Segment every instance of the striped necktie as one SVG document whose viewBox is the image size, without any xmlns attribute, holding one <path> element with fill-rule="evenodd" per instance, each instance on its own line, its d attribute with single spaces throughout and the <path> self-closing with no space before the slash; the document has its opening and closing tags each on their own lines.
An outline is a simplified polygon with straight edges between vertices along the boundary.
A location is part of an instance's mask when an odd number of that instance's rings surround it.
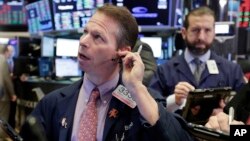
<svg viewBox="0 0 250 141">
<path fill-rule="evenodd" d="M 197 83 L 199 83 L 202 71 L 201 65 L 202 63 L 199 58 L 196 58 L 192 61 L 194 62 L 196 67 L 195 66 L 194 77 Z"/>
</svg>

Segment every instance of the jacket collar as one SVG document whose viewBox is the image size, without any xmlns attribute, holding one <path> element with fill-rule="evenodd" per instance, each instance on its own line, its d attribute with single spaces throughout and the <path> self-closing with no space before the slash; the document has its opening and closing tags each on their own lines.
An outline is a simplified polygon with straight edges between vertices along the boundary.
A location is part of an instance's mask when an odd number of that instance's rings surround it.
<svg viewBox="0 0 250 141">
<path fill-rule="evenodd" d="M 76 106 L 78 95 L 83 81 L 82 79 L 78 81 L 77 82 L 62 89 L 61 90 L 59 93 L 61 97 L 58 100 L 58 111 L 60 111 L 62 112 L 58 114 L 58 118 L 56 119 L 60 119 L 59 122 L 59 140 L 62 141 L 66 141 L 71 139 L 71 136 L 73 127 L 74 113 Z M 64 124 L 63 121 L 63 120 L 65 120 Z M 67 135 L 69 136 L 64 136 Z M 68 104 L 65 104 L 66 103 Z"/>
<path fill-rule="evenodd" d="M 128 106 L 126 105 L 115 97 L 113 96 L 112 95 L 112 99 L 111 99 L 107 114 L 104 127 L 103 140 L 106 140 L 107 136 L 111 129 L 115 124 L 118 120 L 120 115 L 123 115 L 124 111 L 125 113 L 125 108 Z M 120 74 L 119 80 L 117 86 L 120 84 L 123 85 L 122 80 L 122 75 Z M 117 117 L 114 117 L 111 115 L 113 111 L 117 111 Z"/>
<path fill-rule="evenodd" d="M 197 86 L 198 84 L 196 82 L 190 69 L 187 62 L 186 61 L 184 57 L 184 54 L 183 54 L 178 57 L 174 58 L 173 63 L 174 67 L 176 67 L 177 71 L 183 74 L 183 76 L 184 76 L 193 84 L 191 85 Z M 224 58 L 223 58 L 219 56 L 215 53 L 212 50 L 211 52 L 210 59 L 208 60 L 215 60 L 216 63 L 219 69 L 220 64 L 221 65 Z M 205 69 L 201 76 L 201 82 L 207 77 L 210 75 L 206 66 Z"/>
</svg>

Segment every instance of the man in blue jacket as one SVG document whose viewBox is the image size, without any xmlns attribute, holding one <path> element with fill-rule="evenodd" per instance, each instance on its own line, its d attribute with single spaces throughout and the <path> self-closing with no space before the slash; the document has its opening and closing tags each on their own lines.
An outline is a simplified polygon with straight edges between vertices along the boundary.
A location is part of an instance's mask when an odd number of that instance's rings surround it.
<svg viewBox="0 0 250 141">
<path fill-rule="evenodd" d="M 238 91 L 244 83 L 243 74 L 242 70 L 240 66 L 221 57 L 217 55 L 213 52 L 210 49 L 215 36 L 215 19 L 214 12 L 210 8 L 206 7 L 200 7 L 189 12 L 185 19 L 184 28 L 181 30 L 183 39 L 184 39 L 186 44 L 186 48 L 183 54 L 179 56 L 175 57 L 158 67 L 157 71 L 153 77 L 149 86 L 153 90 L 157 91 L 167 98 L 167 110 L 173 112 L 184 107 L 189 92 L 195 89 L 200 88 L 232 87 L 233 91 Z M 198 60 L 199 66 L 198 68 L 195 61 Z M 220 104 L 223 109 L 223 100 Z"/>
<path fill-rule="evenodd" d="M 135 44 L 138 36 L 138 27 L 136 22 L 131 13 L 124 7 L 118 7 L 110 5 L 105 5 L 99 8 L 86 25 L 83 30 L 83 34 L 80 39 L 80 43 L 78 55 L 79 65 L 85 73 L 83 79 L 71 85 L 47 94 L 39 103 L 31 115 L 38 119 L 44 129 L 47 138 L 51 141 L 79 141 L 84 138 L 91 137 L 85 140 L 110 141 L 120 140 L 133 141 L 163 141 L 192 140 L 186 129 L 186 124 L 181 118 L 173 113 L 167 112 L 163 105 L 165 100 L 158 94 L 157 102 L 149 93 L 146 87 L 142 82 L 144 71 L 144 65 L 140 56 L 140 50 L 134 53 L 130 51 Z M 96 106 L 97 114 L 97 119 L 93 111 L 90 115 L 93 114 L 89 119 L 97 126 L 90 127 L 90 122 L 83 124 L 86 119 L 81 115 L 89 116 L 85 114 L 91 103 L 93 104 L 91 109 Z M 94 88 L 93 94 L 98 99 L 92 101 L 92 94 L 90 95 Z M 89 132 L 91 130 L 94 134 L 83 135 L 82 133 Z"/>
</svg>

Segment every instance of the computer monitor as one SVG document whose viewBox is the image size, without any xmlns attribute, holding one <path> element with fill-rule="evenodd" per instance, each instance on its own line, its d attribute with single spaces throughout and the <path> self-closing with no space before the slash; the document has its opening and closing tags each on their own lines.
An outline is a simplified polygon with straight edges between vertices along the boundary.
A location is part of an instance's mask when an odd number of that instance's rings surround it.
<svg viewBox="0 0 250 141">
<path fill-rule="evenodd" d="M 70 1 L 62 0 L 53 0 L 52 3 L 54 16 L 55 30 L 69 30 L 76 29 L 84 27 L 92 15 L 96 7 L 99 7 L 103 5 L 104 4 L 104 0 L 68 0 Z"/>
<path fill-rule="evenodd" d="M 147 43 L 151 48 L 153 52 L 155 58 L 161 58 L 162 56 L 162 38 L 160 37 L 140 37 L 140 40 L 143 42 Z"/>
<path fill-rule="evenodd" d="M 78 53 L 79 43 L 79 39 L 71 39 L 61 38 L 57 38 L 56 41 L 56 56 L 72 57 L 77 57 Z"/>
<path fill-rule="evenodd" d="M 38 59 L 39 67 L 39 76 L 42 77 L 52 77 L 53 73 L 53 63 L 54 65 L 53 60 L 53 58 L 47 57 L 41 57 Z"/>
<path fill-rule="evenodd" d="M 80 77 L 82 76 L 82 72 L 79 67 L 79 65 L 77 59 L 78 58 L 74 58 L 70 57 L 72 58 L 55 58 L 55 76 L 58 78 L 63 78 L 76 77 Z"/>
<path fill-rule="evenodd" d="M 171 7 L 172 0 L 161 0 L 163 1 L 155 0 L 105 0 L 105 2 L 108 2 L 118 6 L 125 6 L 129 9 L 132 14 L 136 19 L 139 26 L 139 29 L 143 31 L 151 30 L 155 31 L 156 30 L 161 30 L 165 28 L 169 28 L 170 26 L 171 15 L 171 11 L 172 5 Z"/>
<path fill-rule="evenodd" d="M 24 0 L 1 0 L 0 3 L 0 30 L 3 31 L 27 31 L 27 26 L 25 10 L 24 6 L 25 2 Z"/>
<path fill-rule="evenodd" d="M 50 4 L 49 0 L 41 0 L 39 1 L 33 2 L 26 5 L 25 7 L 26 9 L 28 26 L 28 30 L 30 34 L 39 34 L 39 32 L 52 31 L 54 28 L 52 17 L 51 8 L 50 9 Z"/>
<path fill-rule="evenodd" d="M 228 21 L 230 22 L 216 22 L 215 25 L 215 32 L 216 36 L 231 36 L 235 35 L 235 26 L 234 22 L 232 22 Z"/>
<path fill-rule="evenodd" d="M 54 49 L 55 39 L 53 37 L 49 37 L 43 36 L 42 39 L 41 52 L 41 56 L 44 57 L 53 57 L 54 55 Z"/>
</svg>

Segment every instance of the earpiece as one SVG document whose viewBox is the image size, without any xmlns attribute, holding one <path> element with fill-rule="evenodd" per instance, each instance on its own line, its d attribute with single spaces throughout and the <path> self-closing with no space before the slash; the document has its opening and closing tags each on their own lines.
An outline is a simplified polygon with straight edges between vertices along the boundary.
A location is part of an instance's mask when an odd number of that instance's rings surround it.
<svg viewBox="0 0 250 141">
<path fill-rule="evenodd" d="M 120 63 L 122 62 L 121 58 L 112 58 L 111 61 L 115 62 Z"/>
</svg>

